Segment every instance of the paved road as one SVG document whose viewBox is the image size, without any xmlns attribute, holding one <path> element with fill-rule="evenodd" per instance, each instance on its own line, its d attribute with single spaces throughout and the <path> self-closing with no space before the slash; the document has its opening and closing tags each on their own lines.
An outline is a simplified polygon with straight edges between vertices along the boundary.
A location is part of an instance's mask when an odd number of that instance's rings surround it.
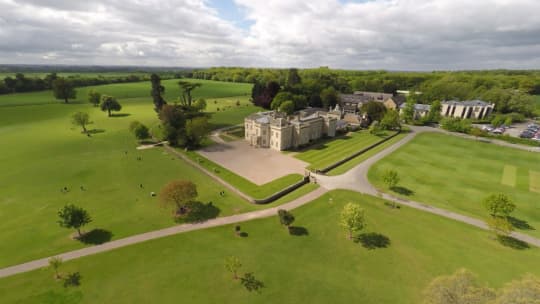
<svg viewBox="0 0 540 304">
<path fill-rule="evenodd" d="M 57 255 L 66 261 L 111 250 L 122 247 L 168 236 L 190 231 L 225 225 L 273 216 L 277 213 L 278 208 L 290 210 L 303 205 L 319 197 L 331 189 L 346 189 L 373 195 L 381 195 L 384 199 L 417 209 L 462 222 L 484 229 L 488 229 L 484 222 L 478 219 L 456 213 L 424 204 L 395 197 L 388 194 L 380 193 L 370 184 L 367 178 L 367 172 L 373 164 L 399 148 L 414 138 L 418 133 L 427 132 L 446 132 L 439 129 L 424 127 L 412 127 L 412 132 L 396 143 L 368 159 L 344 174 L 335 176 L 314 175 L 321 187 L 316 190 L 290 202 L 277 207 L 209 220 L 203 223 L 191 224 L 185 224 L 132 236 L 95 246 L 85 248 Z M 0 269 L 0 278 L 9 276 L 48 266 L 49 257 L 21 264 Z M 540 247 L 540 239 L 516 232 L 511 236 L 528 243 Z M 196 167 L 204 171 L 211 176 L 212 174 L 180 153 L 171 149 L 177 155 L 183 158 Z M 217 177 L 213 177 L 217 180 L 223 182 L 225 186 L 233 187 Z M 501 145 L 508 145 L 503 141 Z M 515 148 L 516 145 L 509 145 Z"/>
<path fill-rule="evenodd" d="M 190 231 L 231 224 L 243 222 L 251 220 L 275 216 L 278 209 L 285 209 L 290 210 L 303 205 L 319 197 L 328 191 L 323 186 L 307 194 L 288 203 L 276 207 L 230 216 L 217 218 L 200 223 L 192 224 L 184 224 L 136 235 L 129 237 L 108 242 L 103 244 L 85 248 L 57 255 L 65 261 L 95 254 L 151 240 L 169 236 Z M 48 261 L 51 257 L 47 257 L 22 264 L 0 269 L 0 278 L 9 276 L 29 271 L 48 266 Z"/>
</svg>

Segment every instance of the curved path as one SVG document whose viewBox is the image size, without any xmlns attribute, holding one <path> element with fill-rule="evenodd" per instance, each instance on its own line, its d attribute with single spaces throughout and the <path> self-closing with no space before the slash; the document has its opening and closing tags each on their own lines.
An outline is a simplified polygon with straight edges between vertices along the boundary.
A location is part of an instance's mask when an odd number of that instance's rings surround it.
<svg viewBox="0 0 540 304">
<path fill-rule="evenodd" d="M 212 219 L 204 222 L 191 224 L 184 224 L 158 230 L 132 236 L 108 242 L 103 244 L 72 251 L 54 256 L 61 258 L 66 261 L 111 250 L 126 246 L 190 231 L 231 224 L 243 222 L 251 220 L 275 216 L 278 209 L 293 209 L 303 205 L 319 197 L 329 190 L 321 187 L 313 191 L 288 203 L 275 207 L 236 215 Z M 48 262 L 51 257 L 48 257 L 1 269 L 0 270 L 0 278 L 9 276 L 29 271 L 48 266 Z"/>
<path fill-rule="evenodd" d="M 418 133 L 429 132 L 439 132 L 448 133 L 439 129 L 424 127 L 411 127 L 412 132 L 398 142 L 363 162 L 342 175 L 334 176 L 328 176 L 312 174 L 320 185 L 329 190 L 336 189 L 346 189 L 381 197 L 389 201 L 395 202 L 399 204 L 438 215 L 475 226 L 485 230 L 489 229 L 483 220 L 471 217 L 450 211 L 414 201 L 403 199 L 384 193 L 379 192 L 368 180 L 367 174 L 370 167 L 375 163 L 396 150 L 414 138 Z M 540 239 L 522 233 L 514 232 L 510 235 L 517 239 L 539 247 L 540 247 Z M 505 141 L 500 145 L 507 146 Z M 498 145 L 497 142 L 491 142 Z M 517 146 L 513 144 L 511 147 Z"/>
<path fill-rule="evenodd" d="M 399 198 L 380 192 L 370 184 L 367 178 L 368 169 L 375 163 L 413 139 L 418 133 L 427 132 L 447 132 L 439 129 L 426 127 L 411 127 L 412 132 L 396 143 L 361 163 L 344 174 L 336 176 L 313 175 L 321 187 L 305 195 L 290 202 L 277 207 L 209 220 L 201 223 L 179 225 L 116 240 L 99 245 L 84 248 L 57 255 L 65 261 L 112 250 L 118 248 L 185 232 L 247 221 L 255 219 L 270 217 L 276 215 L 278 209 L 285 209 L 290 210 L 306 204 L 321 196 L 331 189 L 346 189 L 371 195 L 380 196 L 385 199 L 396 203 L 472 225 L 484 229 L 488 229 L 485 223 L 481 220 L 439 208 L 417 202 Z M 0 269 L 0 278 L 17 274 L 48 266 L 48 257 Z M 528 243 L 540 247 L 540 239 L 523 234 L 514 232 L 511 236 Z M 526 147 L 495 141 L 490 141 L 495 144 L 514 147 L 535 152 L 539 152 Z M 202 170 L 207 171 L 186 158 L 191 163 Z M 184 157 L 175 151 L 178 156 Z"/>
</svg>

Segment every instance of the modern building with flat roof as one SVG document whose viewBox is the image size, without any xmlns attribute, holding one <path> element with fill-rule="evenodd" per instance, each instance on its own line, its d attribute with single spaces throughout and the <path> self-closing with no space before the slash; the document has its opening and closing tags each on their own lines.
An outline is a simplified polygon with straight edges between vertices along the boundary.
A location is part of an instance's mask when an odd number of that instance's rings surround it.
<svg viewBox="0 0 540 304">
<path fill-rule="evenodd" d="M 480 120 L 488 116 L 493 112 L 494 108 L 494 104 L 490 103 L 481 100 L 459 101 L 454 100 L 450 101 L 442 101 L 441 115 L 445 117 L 452 117 L 466 119 L 475 119 Z"/>
</svg>

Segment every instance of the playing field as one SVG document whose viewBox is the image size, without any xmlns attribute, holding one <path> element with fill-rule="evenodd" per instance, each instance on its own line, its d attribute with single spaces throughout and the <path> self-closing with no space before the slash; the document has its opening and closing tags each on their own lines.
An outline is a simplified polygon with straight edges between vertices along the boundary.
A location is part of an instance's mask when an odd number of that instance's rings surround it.
<svg viewBox="0 0 540 304">
<path fill-rule="evenodd" d="M 488 233 L 467 225 L 408 208 L 390 209 L 376 198 L 345 191 L 334 191 L 294 211 L 296 231 L 302 235 L 289 235 L 275 217 L 240 224 L 247 237 L 234 237 L 233 225 L 197 231 L 148 242 L 68 262 L 61 267 L 60 272 L 79 271 L 82 276 L 81 287 L 64 289 L 59 282 L 55 282 L 51 269 L 44 269 L 7 278 L 0 279 L 0 293 L 4 303 L 185 303 L 421 303 L 421 291 L 433 277 L 454 272 L 458 268 L 464 267 L 478 274 L 481 281 L 497 287 L 526 273 L 540 274 L 540 268 L 534 266 L 540 258 L 540 250 L 536 248 L 517 250 L 505 247 L 490 238 Z M 347 239 L 346 234 L 338 224 L 341 208 L 348 202 L 360 203 L 365 209 L 368 225 L 362 242 L 356 243 Z M 260 293 L 249 293 L 224 269 L 224 259 L 232 255 L 237 256 L 243 264 L 240 273 L 250 272 L 265 285 Z"/>
<path fill-rule="evenodd" d="M 384 137 L 372 135 L 366 130 L 359 131 L 351 132 L 348 134 L 335 139 L 329 139 L 322 142 L 309 147 L 293 156 L 311 164 L 308 168 L 312 170 L 322 169 L 375 143 L 385 138 Z"/>
<path fill-rule="evenodd" d="M 475 141 L 442 134 L 429 133 L 419 135 L 406 145 L 373 166 L 368 174 L 370 181 L 380 188 L 387 189 L 382 180 L 382 173 L 389 168 L 397 171 L 401 179 L 398 189 L 403 194 L 393 193 L 413 200 L 455 211 L 479 218 L 485 218 L 487 214 L 482 204 L 482 200 L 491 193 L 505 192 L 517 206 L 513 220 L 514 226 L 522 232 L 540 237 L 540 197 L 538 192 L 539 180 L 537 173 L 540 172 L 540 154 Z"/>
<path fill-rule="evenodd" d="M 149 93 L 150 83 L 136 84 L 141 95 L 136 98 L 130 91 L 134 84 L 105 85 L 100 92 L 116 93 L 125 92 L 119 100 L 123 107 L 120 116 L 108 118 L 106 114 L 82 100 L 86 97 L 79 92 L 81 103 L 67 104 L 53 100 L 48 92 L 0 96 L 0 133 L 2 140 L 0 159 L 2 166 L 0 173 L 1 194 L 0 199 L 0 267 L 18 263 L 81 247 L 80 243 L 68 239 L 71 231 L 57 226 L 57 211 L 65 204 L 72 203 L 86 208 L 94 220 L 85 230 L 97 228 L 110 232 L 113 239 L 173 225 L 170 213 L 157 207 L 157 200 L 149 195 L 151 191 L 157 192 L 167 182 L 174 179 L 188 179 L 197 183 L 200 201 L 207 203 L 211 201 L 219 209 L 219 215 L 239 213 L 259 208 L 227 192 L 223 198 L 220 194 L 221 186 L 184 162 L 164 152 L 161 148 L 146 150 L 136 150 L 136 141 L 128 131 L 130 121 L 138 120 L 149 125 L 156 125 L 157 119 Z M 219 98 L 231 94 L 247 93 L 245 86 L 228 83 L 229 89 L 221 83 L 204 82 L 203 87 L 197 89 L 208 101 L 208 111 L 216 113 L 210 121 L 218 126 L 239 124 L 243 121 L 242 113 L 248 113 L 258 110 L 247 102 L 246 96 Z M 70 117 L 76 111 L 88 111 L 93 122 L 89 127 L 94 133 L 91 138 L 81 134 L 79 129 L 71 126 Z M 69 188 L 66 194 L 59 190 L 65 187 Z M 241 105 L 235 106 L 238 99 Z"/>
</svg>

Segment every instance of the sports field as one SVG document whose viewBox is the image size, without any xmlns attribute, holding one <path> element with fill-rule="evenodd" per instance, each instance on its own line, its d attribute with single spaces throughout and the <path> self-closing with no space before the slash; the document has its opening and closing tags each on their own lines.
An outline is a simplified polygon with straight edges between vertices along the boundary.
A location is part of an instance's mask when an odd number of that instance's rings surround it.
<svg viewBox="0 0 540 304">
<path fill-rule="evenodd" d="M 484 219 L 487 214 L 482 204 L 482 200 L 491 193 L 505 192 L 518 207 L 513 215 L 513 223 L 517 230 L 539 237 L 540 233 L 540 198 L 538 190 L 540 186 L 540 154 L 475 141 L 442 134 L 429 133 L 419 135 L 406 145 L 373 166 L 368 175 L 371 182 L 381 189 L 387 189 L 382 180 L 382 173 L 389 168 L 397 171 L 401 179 L 396 195 Z"/>
<path fill-rule="evenodd" d="M 79 103 L 67 104 L 52 99 L 50 92 L 31 93 L 0 96 L 0 132 L 3 142 L 0 155 L 1 170 L 0 175 L 1 194 L 0 199 L 0 240 L 1 247 L 0 267 L 18 263 L 81 247 L 81 243 L 68 239 L 71 231 L 58 226 L 56 212 L 65 204 L 72 203 L 86 208 L 94 220 L 85 230 L 97 228 L 110 232 L 113 239 L 173 225 L 170 213 L 157 207 L 157 199 L 150 196 L 150 191 L 158 192 L 161 186 L 173 179 L 188 179 L 197 183 L 200 201 L 207 203 L 211 201 L 219 210 L 219 215 L 239 213 L 259 208 L 227 192 L 223 198 L 220 194 L 221 186 L 184 162 L 165 153 L 162 149 L 136 150 L 136 141 L 127 128 L 131 121 L 138 120 L 149 125 L 156 125 L 157 119 L 149 93 L 151 84 L 147 83 L 107 85 L 95 88 L 101 92 L 121 96 L 118 101 L 124 106 L 119 116 L 108 118 L 105 113 L 85 102 L 86 96 L 79 90 Z M 205 96 L 208 101 L 208 111 L 216 113 L 210 122 L 218 126 L 239 124 L 243 121 L 243 113 L 256 111 L 245 96 L 221 98 L 228 95 L 248 93 L 244 85 L 205 82 L 194 97 Z M 70 116 L 77 111 L 88 111 L 93 122 L 89 127 L 93 132 L 92 138 L 86 136 L 70 124 Z M 66 193 L 60 191 L 64 186 L 70 190 Z M 136 94 L 131 92 L 132 87 L 138 90 Z M 235 106 L 238 99 L 242 105 Z"/>
<path fill-rule="evenodd" d="M 0 279 L 0 293 L 5 303 L 176 303 L 180 302 L 202 303 L 421 303 L 421 291 L 433 277 L 454 272 L 458 268 L 464 267 L 478 274 L 480 281 L 497 287 L 526 273 L 540 274 L 540 269 L 534 266 L 540 258 L 540 248 L 517 250 L 505 247 L 490 238 L 489 233 L 464 224 L 404 207 L 400 209 L 389 209 L 379 199 L 346 191 L 334 191 L 294 211 L 296 232 L 301 235 L 289 235 L 275 217 L 240 224 L 247 237 L 234 237 L 233 225 L 192 232 L 156 240 L 68 262 L 60 268 L 61 272 L 79 271 L 82 276 L 81 286 L 76 288 L 64 288 L 53 279 L 53 272 L 48 268 L 7 278 Z M 361 242 L 350 241 L 338 223 L 340 210 L 348 202 L 360 203 L 365 210 L 368 224 Z M 250 272 L 266 286 L 259 293 L 249 293 L 225 270 L 224 259 L 232 255 L 237 256 L 243 264 L 239 273 Z"/>
<path fill-rule="evenodd" d="M 335 139 L 327 139 L 322 142 L 306 148 L 299 153 L 295 153 L 294 157 L 304 161 L 310 163 L 309 169 L 313 170 L 322 169 L 375 143 L 385 138 L 382 136 L 371 135 L 368 130 L 362 130 L 360 131 L 350 132 L 347 134 Z"/>
</svg>

